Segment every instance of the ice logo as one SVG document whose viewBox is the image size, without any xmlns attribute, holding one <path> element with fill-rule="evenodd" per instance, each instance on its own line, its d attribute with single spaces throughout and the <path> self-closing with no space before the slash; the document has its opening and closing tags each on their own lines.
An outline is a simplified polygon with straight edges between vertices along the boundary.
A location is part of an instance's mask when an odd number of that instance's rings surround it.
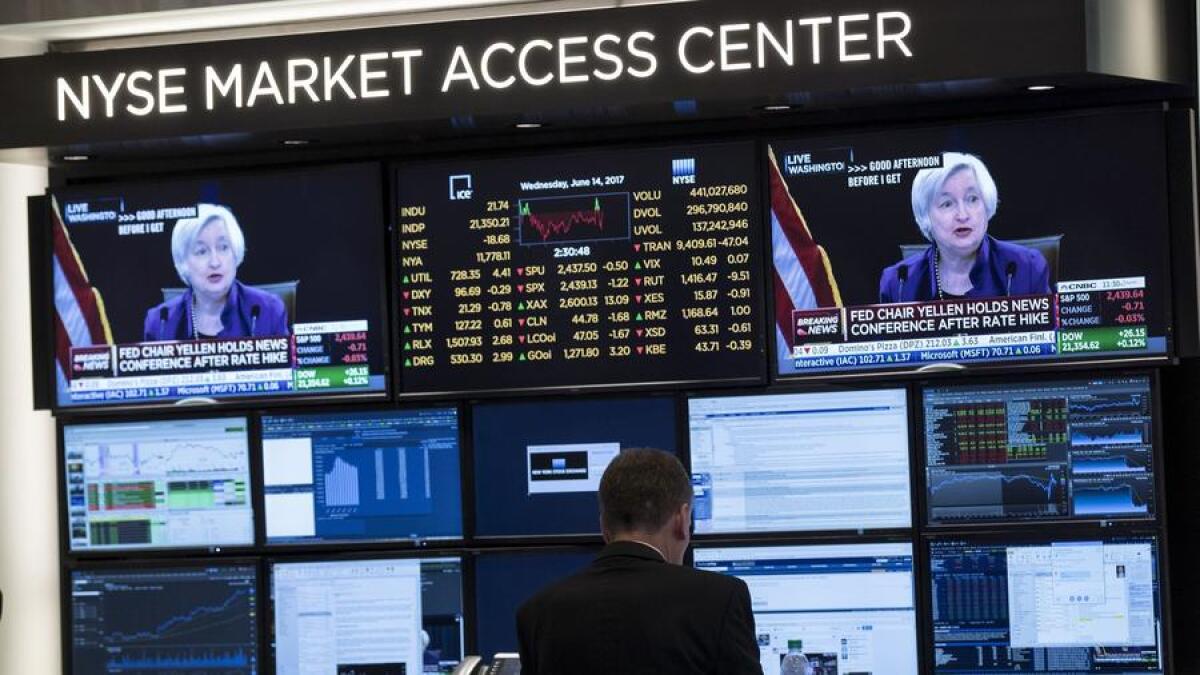
<svg viewBox="0 0 1200 675">
<path fill-rule="evenodd" d="M 471 174 L 462 174 L 449 176 L 449 200 L 470 200 L 473 196 L 473 180 Z"/>
</svg>

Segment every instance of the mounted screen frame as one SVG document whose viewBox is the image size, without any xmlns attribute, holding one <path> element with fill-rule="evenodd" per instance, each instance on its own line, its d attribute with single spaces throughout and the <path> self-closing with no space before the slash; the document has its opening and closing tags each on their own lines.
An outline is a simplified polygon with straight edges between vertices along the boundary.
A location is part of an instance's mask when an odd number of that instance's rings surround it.
<svg viewBox="0 0 1200 675">
<path fill-rule="evenodd" d="M 956 362 L 936 360 L 906 365 L 860 365 L 846 369 L 830 366 L 804 371 L 780 372 L 780 333 L 773 319 L 768 327 L 771 352 L 768 356 L 772 383 L 901 377 L 940 372 L 994 373 L 1045 368 L 1152 365 L 1169 363 L 1177 352 L 1199 349 L 1190 345 L 1200 344 L 1197 311 L 1175 292 L 1173 270 L 1185 278 L 1185 297 L 1187 279 L 1193 280 L 1200 274 L 1186 254 L 1197 242 L 1197 224 L 1191 208 L 1195 197 L 1187 192 L 1195 176 L 1184 155 L 1191 149 L 1178 147 L 1185 138 L 1193 138 L 1194 119 L 1191 111 L 1172 109 L 1164 104 L 1132 104 L 1100 108 L 1087 108 L 1037 115 L 1022 113 L 960 117 L 941 127 L 916 122 L 899 127 L 882 125 L 836 128 L 824 133 L 807 134 L 795 129 L 792 134 L 762 135 L 764 148 L 761 161 L 768 176 L 764 183 L 769 184 L 770 164 L 766 147 L 781 142 L 791 145 L 824 141 L 849 141 L 857 137 L 876 138 L 891 133 L 899 136 L 944 133 L 946 129 L 984 129 L 990 127 L 1045 123 L 1074 119 L 1136 115 L 1152 116 L 1163 145 L 1154 145 L 1163 162 L 1152 167 L 1161 172 L 1162 180 L 1154 189 L 1160 192 L 1162 241 L 1153 268 L 1161 271 L 1154 284 L 1164 296 L 1153 300 L 1155 306 L 1149 322 L 1162 321 L 1163 335 L 1157 336 L 1163 343 L 1162 351 L 1119 353 L 1112 351 L 1094 355 L 1030 357 L 1014 356 Z M 772 294 L 772 316 L 783 316 L 776 292 Z M 906 191 L 901 218 L 912 220 Z M 922 240 L 916 226 L 910 224 L 907 239 Z M 770 217 L 771 190 L 764 189 L 763 199 Z M 836 321 L 839 332 L 846 327 L 844 318 Z M 846 308 L 868 306 L 861 303 L 846 303 Z M 845 273 L 847 267 L 838 268 L 835 261 L 834 270 Z M 1182 330 L 1176 326 L 1176 320 L 1185 321 Z M 823 243 L 820 235 L 815 236 L 817 246 Z M 867 172 L 868 163 L 861 170 Z"/>
<path fill-rule="evenodd" d="M 766 359 L 769 342 L 764 330 L 768 317 L 765 279 L 767 242 L 763 240 L 763 229 L 759 223 L 749 223 L 746 249 L 750 313 L 745 317 L 751 341 L 758 344 L 747 353 L 758 355 L 752 368 L 747 366 L 745 374 L 736 376 L 663 378 L 645 380 L 525 384 L 518 373 L 509 380 L 514 386 L 448 386 L 409 390 L 406 384 L 404 343 L 406 323 L 401 301 L 405 267 L 402 260 L 405 223 L 401 222 L 402 209 L 413 207 L 403 204 L 402 176 L 405 171 L 431 170 L 436 173 L 451 164 L 462 167 L 465 175 L 472 162 L 505 163 L 581 157 L 622 152 L 667 153 L 675 149 L 686 155 L 695 147 L 741 146 L 757 153 L 759 143 L 755 135 L 733 133 L 696 138 L 691 145 L 671 139 L 628 141 L 606 146 L 583 143 L 555 150 L 515 149 L 492 155 L 473 154 L 436 156 L 417 160 L 395 160 L 390 165 L 392 200 L 389 215 L 393 237 L 389 250 L 393 269 L 393 317 L 395 390 L 397 399 L 444 398 L 477 398 L 548 394 L 562 392 L 609 393 L 642 390 L 676 390 L 710 383 L 721 385 L 746 385 L 765 384 L 769 380 Z M 749 161 L 745 169 L 747 212 L 761 219 L 760 200 L 755 188 L 761 193 L 761 168 L 758 161 Z M 441 331 L 454 332 L 438 327 L 435 333 L 427 334 L 439 339 L 446 339 Z M 432 224 L 425 220 L 417 224 L 426 235 Z M 432 369 L 453 368 L 448 362 L 437 361 Z M 484 336 L 490 335 L 492 326 L 485 321 Z M 673 177 L 666 175 L 663 187 L 670 187 Z M 612 309 L 601 304 L 598 309 L 603 315 Z M 431 279 L 431 283 L 446 283 L 450 279 Z M 608 356 L 602 353 L 598 363 L 605 364 Z M 559 357 L 551 363 L 572 363 Z M 669 316 L 679 309 L 671 306 L 667 311 Z M 510 209 L 518 202 L 514 199 L 508 199 Z M 606 289 L 602 286 L 597 292 L 602 296 Z M 449 325 L 443 314 L 440 323 Z M 722 297 L 725 306 L 733 303 Z M 484 276 L 483 284 L 493 281 Z M 719 251 L 722 257 L 728 252 L 723 249 Z M 490 343 L 482 347 L 490 352 Z M 446 187 L 438 182 L 439 191 Z M 668 340 L 681 338 L 669 335 Z M 483 364 L 487 368 L 496 364 Z M 473 194 L 473 187 L 466 191 Z"/>
<path fill-rule="evenodd" d="M 1151 527 L 1155 524 L 1166 525 L 1167 513 L 1164 468 L 1166 455 L 1161 379 L 1157 370 L 1136 369 L 1096 370 L 1063 369 L 1037 376 L 1028 374 L 1004 377 L 993 375 L 983 378 L 944 378 L 917 381 L 914 392 L 914 451 L 920 453 L 914 462 L 919 481 L 914 490 L 921 526 L 927 531 L 940 533 L 960 530 L 1040 528 L 1089 524 Z M 1097 516 L 1072 516 L 1052 518 L 1000 518 L 955 522 L 937 522 L 930 518 L 930 487 L 924 394 L 927 390 L 940 388 L 965 390 L 988 387 L 1030 388 L 1043 384 L 1052 386 L 1058 383 L 1077 383 L 1098 380 L 1144 378 L 1148 381 L 1150 425 L 1150 446 L 1154 513 L 1145 517 Z M 1071 499 L 1072 495 L 1064 494 L 1065 499 Z"/>
<path fill-rule="evenodd" d="M 157 416 L 122 417 L 118 418 L 66 415 L 56 418 L 56 479 L 58 504 L 62 510 L 58 519 L 60 561 L 98 561 L 136 558 L 147 560 L 169 559 L 202 553 L 222 555 L 249 555 L 258 550 L 260 544 L 261 498 L 261 478 L 255 416 L 243 411 L 210 410 L 205 412 L 178 413 L 169 417 Z M 147 424 L 167 425 L 177 422 L 217 420 L 228 418 L 245 420 L 245 434 L 247 454 L 247 507 L 250 511 L 251 525 L 251 540 L 244 544 L 183 545 L 175 546 L 118 547 L 73 549 L 71 542 L 71 511 L 69 503 L 65 431 L 67 426 L 103 426 Z"/>
<path fill-rule="evenodd" d="M 1161 675 L 1172 672 L 1174 667 L 1172 616 L 1172 596 L 1170 584 L 1168 538 L 1165 528 L 1131 524 L 1122 524 L 1108 527 L 1074 524 L 1053 524 L 1036 530 L 1006 531 L 984 528 L 973 531 L 939 532 L 922 538 L 920 544 L 923 561 L 922 573 L 925 581 L 921 590 L 928 608 L 923 618 L 922 639 L 926 653 L 924 664 L 928 672 L 971 672 L 967 671 L 940 671 L 936 669 L 937 642 L 934 628 L 933 546 L 939 542 L 989 546 L 1048 546 L 1055 543 L 1121 543 L 1133 540 L 1152 540 L 1155 548 L 1154 568 L 1159 631 L 1160 669 L 1156 671 L 1140 670 L 1135 672 L 1157 673 Z"/>
<path fill-rule="evenodd" d="M 461 647 L 464 657 L 473 653 L 475 620 L 474 613 L 474 582 L 473 557 L 464 549 L 448 549 L 416 552 L 411 550 L 403 551 L 341 552 L 327 551 L 325 555 L 268 555 L 262 558 L 262 586 L 265 592 L 263 608 L 260 614 L 262 618 L 264 652 L 272 665 L 271 672 L 278 672 L 278 645 L 276 627 L 277 617 L 275 592 L 275 569 L 279 565 L 334 564 L 370 563 L 386 561 L 449 562 L 457 563 L 459 574 L 459 607 L 462 624 L 460 630 Z"/>
<path fill-rule="evenodd" d="M 480 514 L 485 505 L 480 494 L 483 479 L 493 479 L 480 464 L 479 458 L 488 451 L 481 449 L 476 437 L 479 432 L 478 409 L 484 407 L 519 406 L 529 408 L 556 401 L 566 406 L 582 404 L 602 406 L 613 401 L 627 405 L 642 401 L 660 402 L 665 407 L 670 407 L 670 418 L 661 422 L 672 426 L 669 430 L 660 430 L 664 437 L 669 434 L 672 438 L 674 454 L 686 471 L 690 471 L 690 459 L 686 450 L 686 410 L 683 398 L 675 392 L 650 392 L 634 390 L 623 394 L 598 394 L 564 399 L 548 395 L 516 399 L 473 399 L 466 406 L 469 423 L 469 450 L 465 462 L 469 462 L 471 482 L 469 496 L 464 500 L 471 510 L 466 516 L 469 520 L 470 541 L 476 544 L 522 547 L 551 545 L 556 546 L 580 545 L 585 546 L 601 541 L 598 511 L 588 511 L 588 519 L 594 518 L 595 528 L 584 531 L 532 533 L 528 532 L 481 533 Z M 622 445 L 621 450 L 645 445 Z M 600 476 L 589 476 L 598 484 Z M 521 468 L 523 475 L 528 468 L 527 464 Z"/>
<path fill-rule="evenodd" d="M 925 633 L 925 618 L 928 614 L 925 578 L 925 567 L 924 546 L 914 533 L 902 534 L 881 534 L 874 536 L 839 535 L 828 537 L 802 537 L 766 538 L 738 541 L 711 541 L 695 542 L 683 564 L 698 569 L 705 569 L 697 565 L 696 553 L 700 551 L 723 551 L 732 552 L 741 549 L 763 550 L 796 548 L 813 550 L 861 547 L 907 547 L 910 555 L 911 565 L 909 572 L 912 593 L 911 606 L 915 643 L 913 647 L 914 665 L 919 673 L 921 665 L 927 661 Z M 731 576 L 738 576 L 730 572 L 716 569 L 710 571 Z"/>
<path fill-rule="evenodd" d="M 258 480 L 256 495 L 260 502 L 255 508 L 259 516 L 256 522 L 257 539 L 260 543 L 260 549 L 269 555 L 299 554 L 304 555 L 330 554 L 336 551 L 356 552 L 377 550 L 382 546 L 400 552 L 455 549 L 470 540 L 474 520 L 472 478 L 474 467 L 469 454 L 471 435 L 468 406 L 456 401 L 410 402 L 399 406 L 345 406 L 317 408 L 293 408 L 260 410 L 255 416 L 255 457 Z M 344 415 L 349 417 L 378 415 L 393 416 L 434 411 L 452 411 L 455 419 L 455 437 L 457 445 L 457 480 L 459 516 L 459 532 L 458 536 L 359 538 L 294 540 L 274 542 L 268 539 L 267 529 L 266 488 L 265 421 L 267 417 L 330 418 Z"/>
<path fill-rule="evenodd" d="M 260 672 L 264 671 L 269 661 L 269 644 L 266 632 L 268 625 L 264 621 L 264 601 L 269 600 L 265 566 L 261 557 L 242 557 L 223 558 L 179 558 L 167 560 L 138 559 L 134 560 L 68 560 L 64 559 L 59 580 L 60 623 L 63 636 L 73 635 L 73 624 L 72 579 L 75 572 L 129 571 L 134 573 L 145 570 L 197 569 L 213 568 L 246 567 L 253 568 L 255 575 L 254 589 L 258 605 L 252 619 L 257 635 L 255 647 Z M 63 673 L 76 673 L 72 640 L 63 638 L 60 642 Z"/>
<path fill-rule="evenodd" d="M 29 203 L 40 212 L 30 217 L 31 281 L 33 288 L 33 331 L 35 339 L 42 335 L 52 346 L 34 350 L 34 378 L 50 388 L 46 406 L 57 413 L 168 410 L 176 405 L 297 406 L 333 401 L 390 401 L 392 394 L 392 350 L 390 304 L 391 261 L 384 251 L 390 238 L 385 218 L 388 192 L 382 162 L 349 159 L 324 164 L 272 166 L 253 169 L 212 170 L 198 175 L 180 174 L 146 179 L 130 178 L 117 174 L 104 178 L 102 182 L 81 182 L 48 190 L 45 197 Z M 361 319 L 307 322 L 309 332 L 329 330 L 351 335 L 359 324 L 366 323 L 364 374 L 346 373 L 346 387 L 329 387 L 309 393 L 295 385 L 295 373 L 303 368 L 291 365 L 293 390 L 288 393 L 270 392 L 237 392 L 208 396 L 156 398 L 75 403 L 64 403 L 56 375 L 54 340 L 58 337 L 54 293 L 54 238 L 51 231 L 56 218 L 53 205 L 59 195 L 89 195 L 105 189 L 147 191 L 157 185 L 179 186 L 179 190 L 195 188 L 201 202 L 208 197 L 203 186 L 233 183 L 248 194 L 256 180 L 287 181 L 340 173 L 348 177 L 357 172 L 354 182 L 369 197 L 358 202 L 365 216 L 359 227 L 359 239 L 370 240 L 372 245 L 354 255 L 378 255 L 362 304 L 368 316 Z M 304 272 L 305 263 L 295 262 L 294 276 L 303 282 L 307 277 L 317 278 L 317 272 Z M 336 233 L 322 220 L 312 224 L 317 234 Z M 269 247 L 255 245 L 255 260 L 268 260 Z M 289 292 L 281 282 L 279 290 L 269 289 L 268 293 L 284 297 Z M 179 278 L 157 280 L 171 286 L 179 285 Z M 294 348 L 295 330 L 288 335 L 289 351 Z M 135 222 L 133 226 L 161 227 L 163 220 L 159 224 Z M 165 234 L 169 237 L 172 219 L 166 218 Z M 165 247 L 166 263 L 171 263 L 169 242 Z M 272 312 L 259 310 L 267 322 Z M 348 384 L 360 377 L 366 384 Z M 313 333 L 308 339 L 325 339 Z M 316 373 L 320 365 L 306 368 Z M 371 314 L 378 325 L 369 325 Z M 333 332 L 321 334 L 333 340 Z M 326 376 L 317 372 L 318 380 Z"/>
<path fill-rule="evenodd" d="M 874 386 L 860 385 L 848 387 L 809 385 L 774 386 L 766 389 L 749 390 L 743 389 L 725 391 L 689 392 L 681 402 L 683 420 L 681 430 L 687 450 L 688 468 L 693 480 L 694 489 L 698 489 L 695 450 L 692 441 L 692 400 L 743 400 L 755 398 L 770 399 L 789 397 L 811 397 L 818 401 L 823 395 L 832 397 L 891 393 L 902 397 L 904 428 L 895 438 L 904 445 L 903 459 L 905 466 L 904 477 L 907 482 L 904 501 L 908 517 L 903 524 L 897 523 L 876 527 L 849 526 L 842 528 L 791 529 L 787 528 L 707 531 L 695 530 L 692 536 L 696 542 L 708 545 L 716 541 L 737 541 L 750 540 L 768 542 L 806 537 L 840 536 L 849 533 L 886 535 L 891 532 L 911 532 L 919 523 L 915 494 L 919 479 L 917 462 L 913 458 L 915 443 L 915 404 L 911 389 L 906 383 L 892 382 Z"/>
</svg>

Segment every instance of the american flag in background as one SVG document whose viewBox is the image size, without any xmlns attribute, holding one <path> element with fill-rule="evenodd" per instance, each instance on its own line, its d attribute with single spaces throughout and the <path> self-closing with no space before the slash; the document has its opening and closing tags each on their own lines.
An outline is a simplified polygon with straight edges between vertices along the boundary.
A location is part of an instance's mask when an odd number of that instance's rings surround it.
<svg viewBox="0 0 1200 675">
<path fill-rule="evenodd" d="M 801 211 L 792 196 L 784 179 L 773 148 L 768 148 L 770 164 L 769 176 L 771 228 L 773 258 L 775 307 L 777 330 L 777 348 L 781 359 L 791 360 L 793 343 L 792 311 L 798 309 L 810 309 L 842 306 L 842 301 L 826 250 L 816 243 Z"/>
<path fill-rule="evenodd" d="M 56 331 L 56 368 L 60 391 L 65 391 L 70 377 L 70 348 L 77 347 L 112 344 L 113 340 L 103 301 L 99 291 L 91 286 L 83 265 L 65 227 L 57 200 L 52 200 L 53 257 L 53 279 Z"/>
</svg>

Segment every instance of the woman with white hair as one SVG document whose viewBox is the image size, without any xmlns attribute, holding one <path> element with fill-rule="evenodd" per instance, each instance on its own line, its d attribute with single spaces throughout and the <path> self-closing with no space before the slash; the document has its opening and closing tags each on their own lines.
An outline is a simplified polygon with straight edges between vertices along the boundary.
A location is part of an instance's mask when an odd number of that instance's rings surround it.
<svg viewBox="0 0 1200 675">
<path fill-rule="evenodd" d="M 911 196 L 913 214 L 920 231 L 931 244 L 926 250 L 884 269 L 880 281 L 880 302 L 885 303 L 1042 294 L 1050 293 L 1048 265 L 1040 252 L 1024 246 L 998 240 L 988 234 L 989 221 L 996 213 L 999 201 L 997 187 L 985 164 L 976 156 L 957 152 L 943 153 L 941 168 L 919 170 L 913 182 Z"/>
<path fill-rule="evenodd" d="M 245 238 L 234 215 L 227 207 L 211 204 L 198 204 L 196 217 L 177 220 L 172 233 L 171 246 L 175 269 L 187 288 L 183 293 L 150 309 L 144 321 L 144 341 L 150 341 L 259 336 L 289 335 L 287 312 L 281 300 L 274 295 L 245 285 L 236 280 L 236 272 L 245 256 Z"/>
</svg>

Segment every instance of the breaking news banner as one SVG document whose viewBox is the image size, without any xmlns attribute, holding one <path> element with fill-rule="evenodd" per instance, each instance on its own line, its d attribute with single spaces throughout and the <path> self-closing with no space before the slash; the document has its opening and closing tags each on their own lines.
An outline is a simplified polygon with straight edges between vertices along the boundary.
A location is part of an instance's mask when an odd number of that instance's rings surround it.
<svg viewBox="0 0 1200 675">
<path fill-rule="evenodd" d="M 815 139 L 771 141 L 768 154 L 777 332 L 777 366 L 781 375 L 1027 360 L 1095 359 L 1167 354 L 1168 267 L 1165 157 L 1162 114 L 1135 111 Z"/>
</svg>

